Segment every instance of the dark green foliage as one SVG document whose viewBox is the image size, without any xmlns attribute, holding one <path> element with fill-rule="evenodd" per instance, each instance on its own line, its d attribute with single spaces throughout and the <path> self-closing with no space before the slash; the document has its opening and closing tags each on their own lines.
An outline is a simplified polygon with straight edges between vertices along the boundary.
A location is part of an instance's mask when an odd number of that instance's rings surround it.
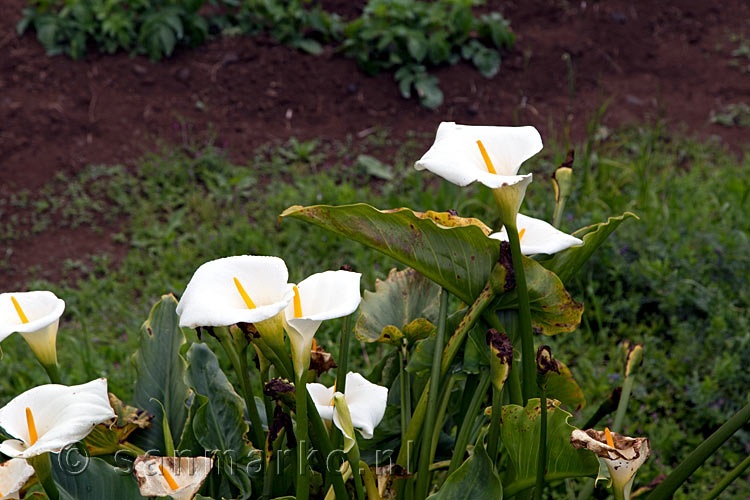
<svg viewBox="0 0 750 500">
<path fill-rule="evenodd" d="M 102 52 L 113 53 L 121 49 L 148 56 L 154 61 L 172 54 L 177 45 L 194 46 L 201 44 L 208 37 L 208 21 L 198 12 L 206 0 L 30 0 L 30 7 L 24 10 L 24 16 L 17 27 L 20 34 L 30 27 L 35 29 L 39 41 L 50 55 L 65 53 L 75 59 L 83 58 L 92 45 Z"/>
<path fill-rule="evenodd" d="M 426 73 L 426 68 L 448 64 L 452 65 L 463 59 L 470 61 L 485 76 L 490 78 L 497 74 L 500 64 L 500 49 L 511 48 L 514 38 L 508 22 L 497 12 L 477 18 L 472 11 L 473 6 L 482 2 L 474 0 L 439 0 L 431 2 L 415 0 L 371 0 L 360 18 L 348 24 L 344 29 L 345 38 L 341 46 L 345 53 L 355 59 L 362 70 L 369 74 L 394 70 L 402 95 L 409 98 L 414 91 L 424 106 L 434 109 L 441 104 L 443 96 L 438 86 L 437 78 Z"/>
<path fill-rule="evenodd" d="M 345 24 L 337 14 L 330 14 L 312 0 L 29 0 L 29 5 L 17 27 L 20 34 L 33 27 L 39 41 L 50 55 L 65 53 L 75 59 L 83 58 L 91 47 L 108 54 L 123 50 L 136 54 L 145 54 L 154 61 L 170 56 L 178 46 L 195 46 L 204 42 L 210 34 L 251 35 L 267 34 L 278 42 L 312 54 L 322 54 L 325 44 L 332 44 L 347 56 L 355 59 L 362 70 L 370 74 L 392 70 L 403 97 L 418 96 L 423 106 L 437 108 L 444 100 L 436 77 L 427 73 L 429 68 L 456 63 L 462 59 L 469 61 L 486 77 L 491 78 L 499 71 L 501 49 L 511 48 L 514 38 L 508 22 L 497 12 L 475 17 L 471 7 L 484 2 L 477 0 L 371 0 L 360 18 Z"/>
</svg>

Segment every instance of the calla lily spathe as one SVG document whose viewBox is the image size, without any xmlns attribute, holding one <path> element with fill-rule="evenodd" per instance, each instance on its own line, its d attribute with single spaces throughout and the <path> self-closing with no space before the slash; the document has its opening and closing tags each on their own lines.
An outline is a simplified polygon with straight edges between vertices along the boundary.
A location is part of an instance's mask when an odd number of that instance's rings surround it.
<svg viewBox="0 0 750 500">
<path fill-rule="evenodd" d="M 288 272 L 284 261 L 278 257 L 241 255 L 223 258 L 206 262 L 196 270 L 177 306 L 177 313 L 180 317 L 180 326 L 185 327 L 212 326 L 227 326 L 241 322 L 256 324 L 274 317 L 291 302 L 293 295 L 291 285 L 287 284 Z M 251 302 L 254 307 L 249 307 L 243 292 Z"/>
<path fill-rule="evenodd" d="M 530 126 L 520 127 L 478 126 L 462 125 L 451 122 L 442 122 L 438 128 L 434 144 L 414 166 L 419 170 L 428 170 L 459 186 L 464 186 L 477 181 L 492 189 L 525 182 L 531 178 L 531 174 L 517 175 L 520 165 L 542 149 L 541 136 L 535 128 Z M 494 168 L 496 173 L 489 172 L 482 150 L 476 141 L 480 141 Z"/>
<path fill-rule="evenodd" d="M 173 457 L 139 456 L 134 463 L 134 474 L 138 482 L 141 495 L 145 497 L 170 497 L 176 500 L 190 500 L 195 497 L 213 466 L 213 460 L 206 457 Z"/>
<path fill-rule="evenodd" d="M 34 468 L 24 459 L 20 458 L 14 458 L 0 464 L 0 498 L 4 500 L 7 499 L 20 499 L 19 493 L 25 484 L 35 472 Z"/>
<path fill-rule="evenodd" d="M 369 439 L 373 437 L 374 430 L 381 421 L 385 413 L 389 389 L 370 382 L 358 373 L 350 372 L 346 376 L 346 389 L 343 395 L 335 391 L 335 386 L 326 387 L 318 383 L 307 384 L 307 389 L 321 417 L 325 420 L 332 421 L 342 432 L 347 439 L 347 446 L 352 447 L 354 438 L 352 427 L 360 432 L 364 438 Z M 343 397 L 347 407 L 351 424 L 347 422 L 342 408 L 337 411 L 335 403 L 335 396 Z"/>
<path fill-rule="evenodd" d="M 517 227 L 519 234 L 521 251 L 523 255 L 548 254 L 553 254 L 574 246 L 583 245 L 582 240 L 560 231 L 550 224 L 545 221 L 524 215 L 519 213 L 517 216 Z M 502 241 L 509 241 L 507 231 L 504 226 L 500 231 L 492 234 L 488 237 Z"/>
<path fill-rule="evenodd" d="M 453 122 L 442 122 L 438 128 L 434 144 L 415 164 L 415 168 L 419 170 L 426 169 L 459 186 L 465 186 L 477 181 L 492 189 L 500 209 L 500 215 L 504 224 L 513 226 L 527 187 L 532 179 L 532 174 L 518 175 L 519 166 L 543 148 L 540 133 L 532 126 L 517 127 L 479 126 L 460 125 Z"/>
<path fill-rule="evenodd" d="M 361 274 L 348 271 L 328 271 L 312 275 L 301 282 L 296 287 L 298 296 L 284 309 L 284 319 L 292 350 L 295 372 L 298 378 L 308 369 L 313 338 L 322 321 L 347 316 L 356 310 L 361 300 L 360 285 Z"/>
<path fill-rule="evenodd" d="M 575 428 L 571 436 L 571 444 L 577 448 L 584 448 L 594 452 L 597 456 L 603 460 L 609 471 L 612 482 L 615 499 L 629 500 L 632 486 L 636 473 L 650 455 L 650 443 L 648 439 L 643 437 L 635 438 L 625 436 L 615 433 L 609 433 L 611 441 L 608 445 L 607 431 L 599 431 L 592 429 L 584 431 Z"/>
<path fill-rule="evenodd" d="M 100 378 L 82 385 L 68 386 L 53 384 L 42 385 L 29 390 L 14 398 L 0 410 L 0 426 L 16 439 L 10 439 L 0 443 L 0 452 L 11 457 L 29 458 L 48 452 L 56 452 L 68 445 L 79 441 L 88 435 L 95 426 L 116 416 L 109 402 L 106 379 Z"/>
<path fill-rule="evenodd" d="M 37 358 L 44 366 L 57 365 L 56 344 L 56 337 L 59 325 L 59 320 L 65 308 L 65 302 L 50 291 L 34 291 L 30 292 L 16 292 L 0 294 L 0 342 L 16 331 L 21 334 L 29 345 Z"/>
</svg>

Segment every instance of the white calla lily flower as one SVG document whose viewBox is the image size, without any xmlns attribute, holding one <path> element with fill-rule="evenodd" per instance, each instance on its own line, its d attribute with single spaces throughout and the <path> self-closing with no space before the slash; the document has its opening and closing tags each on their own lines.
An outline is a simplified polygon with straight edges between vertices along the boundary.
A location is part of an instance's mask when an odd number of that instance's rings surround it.
<svg viewBox="0 0 750 500">
<path fill-rule="evenodd" d="M 30 478 L 35 472 L 34 468 L 23 458 L 14 458 L 0 464 L 0 498 L 4 500 L 9 499 L 20 499 L 19 492 Z"/>
<path fill-rule="evenodd" d="M 438 128 L 433 146 L 414 164 L 417 170 L 428 170 L 459 186 L 465 186 L 477 181 L 492 189 L 500 207 L 503 224 L 511 225 L 523 199 L 526 189 L 532 178 L 532 174 L 518 175 L 519 166 L 543 148 L 540 134 L 534 127 L 528 126 L 520 127 L 476 126 L 462 125 L 451 122 L 442 122 Z"/>
<path fill-rule="evenodd" d="M 45 366 L 57 365 L 56 342 L 56 337 L 59 325 L 59 320 L 65 308 L 65 302 L 50 291 L 34 291 L 30 292 L 0 293 L 0 342 L 16 331 L 22 335 L 31 348 L 38 360 Z"/>
<path fill-rule="evenodd" d="M 553 254 L 574 246 L 583 245 L 582 240 L 556 229 L 555 227 L 543 220 L 527 216 L 519 213 L 517 216 L 517 227 L 519 235 L 521 252 L 523 255 L 548 254 Z M 500 231 L 492 234 L 488 237 L 502 241 L 509 241 L 507 230 L 504 226 Z"/>
<path fill-rule="evenodd" d="M 106 379 L 100 378 L 82 385 L 70 386 L 51 384 L 35 387 L 17 396 L 0 409 L 0 426 L 16 439 L 10 439 L 0 443 L 0 452 L 11 457 L 29 458 L 48 452 L 55 452 L 86 437 L 95 426 L 116 416 L 109 402 Z"/>
<path fill-rule="evenodd" d="M 353 444 L 354 437 L 353 429 L 357 429 L 364 438 L 369 439 L 373 437 L 374 430 L 381 421 L 385 413 L 388 394 L 387 388 L 370 382 L 358 373 L 350 372 L 346 374 L 346 386 L 344 395 L 335 391 L 335 386 L 327 387 L 318 383 L 307 384 L 307 389 L 322 419 L 331 421 L 342 431 L 347 441 L 347 453 Z M 337 396 L 346 403 L 347 411 L 342 408 L 337 409 Z M 345 414 L 349 413 L 348 422 Z"/>
<path fill-rule="evenodd" d="M 361 300 L 360 285 L 361 273 L 340 270 L 338 271 L 328 271 L 312 275 L 293 287 L 294 298 L 284 311 L 284 319 L 292 350 L 295 373 L 298 378 L 308 370 L 313 338 L 322 321 L 347 316 L 356 310 Z"/>
<path fill-rule="evenodd" d="M 291 287 L 287 285 L 288 272 L 284 261 L 277 257 L 242 255 L 223 258 L 204 263 L 194 273 L 177 307 L 177 312 L 180 316 L 180 326 L 185 327 L 212 326 L 227 326 L 241 322 L 250 323 L 257 323 L 274 317 L 288 305 L 292 298 Z"/>
<path fill-rule="evenodd" d="M 176 500 L 192 500 L 195 496 L 213 467 L 213 459 L 205 457 L 174 457 L 138 456 L 134 463 L 134 473 L 139 485 L 140 494 L 145 497 L 170 497 Z"/>
<path fill-rule="evenodd" d="M 618 500 L 629 500 L 634 478 L 638 470 L 648 458 L 650 454 L 650 443 L 648 439 L 643 437 L 635 438 L 625 436 L 615 433 L 610 433 L 607 428 L 604 432 L 591 429 L 584 431 L 575 428 L 571 435 L 571 444 L 577 448 L 584 448 L 594 452 L 597 456 L 603 460 L 609 471 L 612 482 L 614 496 Z"/>
</svg>

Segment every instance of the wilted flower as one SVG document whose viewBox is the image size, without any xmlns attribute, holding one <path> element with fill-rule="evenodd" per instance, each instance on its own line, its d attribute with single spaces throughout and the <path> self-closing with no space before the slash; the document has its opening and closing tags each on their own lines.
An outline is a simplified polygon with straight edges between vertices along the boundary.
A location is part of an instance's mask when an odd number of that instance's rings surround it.
<svg viewBox="0 0 750 500">
<path fill-rule="evenodd" d="M 582 240 L 561 231 L 545 221 L 521 214 L 517 214 L 517 227 L 519 235 L 521 252 L 524 255 L 547 254 L 553 254 L 561 251 L 573 246 L 582 245 Z M 500 231 L 492 234 L 488 237 L 502 241 L 508 241 L 508 236 L 506 228 L 504 226 Z"/>
<path fill-rule="evenodd" d="M 205 457 L 174 457 L 140 456 L 134 461 L 134 473 L 139 485 L 141 495 L 145 497 L 170 497 L 176 500 L 190 500 L 197 494 L 213 465 L 213 459 Z"/>
<path fill-rule="evenodd" d="M 388 389 L 370 382 L 358 373 L 350 372 L 346 374 L 346 387 L 344 395 L 335 391 L 335 385 L 328 388 L 318 383 L 307 384 L 307 389 L 321 417 L 325 420 L 332 421 L 342 432 L 347 440 L 347 452 L 353 445 L 355 440 L 353 429 L 357 429 L 366 439 L 372 438 L 374 430 L 382 419 L 385 413 L 388 393 Z M 338 405 L 336 397 L 341 402 L 345 402 L 345 405 Z"/>
<path fill-rule="evenodd" d="M 0 452 L 11 457 L 29 458 L 48 452 L 55 452 L 86 437 L 96 425 L 116 417 L 108 398 L 106 379 L 100 378 L 82 385 L 68 386 L 53 384 L 42 385 L 29 390 L 14 398 L 0 410 L 0 426 L 16 439 L 10 439 L 0 443 Z"/>
<path fill-rule="evenodd" d="M 492 328 L 486 332 L 486 340 L 490 348 L 491 355 L 490 359 L 491 375 L 491 380 L 493 385 L 497 391 L 502 391 L 504 384 L 508 377 L 512 365 L 513 355 L 513 347 L 507 335 Z"/>
<path fill-rule="evenodd" d="M 0 342 L 16 331 L 20 333 L 29 345 L 39 361 L 46 367 L 57 365 L 56 344 L 56 337 L 59 325 L 59 320 L 65 308 L 65 302 L 50 291 L 34 291 L 30 292 L 16 292 L 0 294 Z"/>
<path fill-rule="evenodd" d="M 284 318 L 291 345 L 295 370 L 297 377 L 301 377 L 308 369 L 314 336 L 322 321 L 347 316 L 356 310 L 361 300 L 360 289 L 360 282 L 361 274 L 347 271 L 327 271 L 312 275 L 293 287 L 293 300 L 284 311 Z"/>
<path fill-rule="evenodd" d="M 650 443 L 647 437 L 633 438 L 610 432 L 607 428 L 604 432 L 591 429 L 584 431 L 575 428 L 571 436 L 571 444 L 577 448 L 584 448 L 592 451 L 605 462 L 610 474 L 616 499 L 629 500 L 632 486 L 637 471 L 650 455 Z"/>
<path fill-rule="evenodd" d="M 19 499 L 19 492 L 28 480 L 35 472 L 34 468 L 23 458 L 14 458 L 0 464 L 0 498 L 4 500 L 7 499 Z"/>
</svg>

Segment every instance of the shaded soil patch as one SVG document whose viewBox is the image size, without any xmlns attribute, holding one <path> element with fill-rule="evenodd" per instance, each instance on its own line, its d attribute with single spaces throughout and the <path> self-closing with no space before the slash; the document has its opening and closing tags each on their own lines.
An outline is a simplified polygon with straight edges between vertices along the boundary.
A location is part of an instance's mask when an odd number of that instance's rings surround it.
<svg viewBox="0 0 750 500">
<path fill-rule="evenodd" d="M 175 144 L 210 136 L 238 162 L 247 163 L 255 146 L 292 137 L 337 141 L 350 136 L 356 141 L 371 130 L 388 129 L 396 140 L 413 131 L 431 134 L 441 120 L 480 124 L 532 124 L 541 129 L 544 137 L 560 136 L 568 129 L 573 140 L 583 139 L 589 118 L 608 102 L 604 124 L 610 127 L 661 117 L 703 137 L 717 136 L 733 149 L 744 148 L 745 129 L 720 127 L 709 122 L 710 113 L 730 103 L 745 101 L 750 94 L 750 76 L 731 66 L 732 36 L 750 36 L 750 4 L 739 0 L 715 3 L 697 1 L 576 3 L 543 1 L 488 2 L 507 17 L 517 35 L 516 49 L 505 55 L 500 73 L 489 81 L 467 64 L 435 70 L 445 94 L 445 104 L 435 112 L 421 108 L 416 100 L 403 100 L 390 74 L 368 77 L 358 71 L 354 63 L 328 50 L 320 58 L 301 53 L 262 38 L 219 39 L 195 50 L 183 50 L 167 61 L 154 64 L 141 57 L 91 55 L 86 61 L 72 61 L 62 56 L 48 58 L 31 33 L 19 38 L 14 32 L 23 0 L 7 0 L 0 9 L 0 198 L 22 189 L 36 190 L 58 172 L 72 173 L 91 163 L 130 163 L 161 140 Z M 39 266 L 45 278 L 61 278 L 60 261 L 104 250 L 120 255 L 123 249 L 94 235 L 80 239 L 74 231 L 59 227 L 27 242 L 3 241 L 2 260 L 13 255 L 13 266 L 0 266 L 0 289 L 18 281 L 21 270 Z M 327 0 L 323 5 L 351 18 L 363 3 Z M 75 237 L 77 244 L 58 244 Z"/>
</svg>

